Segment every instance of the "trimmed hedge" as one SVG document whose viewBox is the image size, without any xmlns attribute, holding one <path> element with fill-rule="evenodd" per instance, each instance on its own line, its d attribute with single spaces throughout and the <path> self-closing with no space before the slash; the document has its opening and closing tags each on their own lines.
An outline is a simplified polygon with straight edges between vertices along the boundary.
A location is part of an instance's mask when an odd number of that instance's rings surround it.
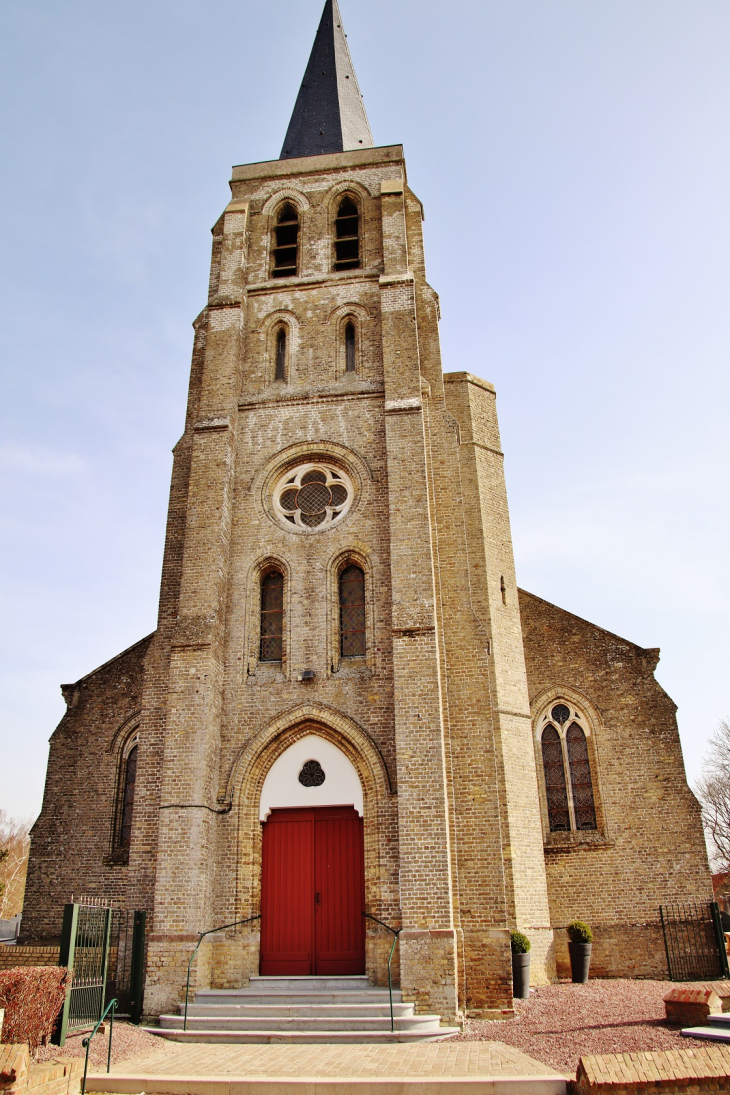
<svg viewBox="0 0 730 1095">
<path fill-rule="evenodd" d="M 528 953 L 531 948 L 531 942 L 528 937 L 519 931 L 515 930 L 510 932 L 511 952 L 514 954 Z"/>
<path fill-rule="evenodd" d="M 593 938 L 592 931 L 588 924 L 579 920 L 574 920 L 566 928 L 570 941 L 574 943 L 588 944 L 593 942 Z"/>
<path fill-rule="evenodd" d="M 56 966 L 15 968 L 0 972 L 0 1007 L 5 1009 L 2 1039 L 4 1044 L 27 1044 L 31 1053 L 50 1040 L 65 999 L 68 969 Z"/>
</svg>

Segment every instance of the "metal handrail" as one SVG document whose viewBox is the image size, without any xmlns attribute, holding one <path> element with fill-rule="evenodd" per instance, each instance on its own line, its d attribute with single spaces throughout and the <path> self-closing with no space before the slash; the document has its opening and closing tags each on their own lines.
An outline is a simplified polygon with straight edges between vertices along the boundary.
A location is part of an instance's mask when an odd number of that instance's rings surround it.
<svg viewBox="0 0 730 1095">
<path fill-rule="evenodd" d="M 388 960 L 388 975 L 390 1006 L 391 1032 L 395 1031 L 394 1020 L 392 981 L 391 966 L 394 950 L 400 933 L 403 929 L 395 929 L 363 910 L 362 915 L 385 928 L 393 934 L 394 938 Z"/>
<path fill-rule="evenodd" d="M 91 1033 L 88 1037 L 82 1040 L 82 1046 L 86 1048 L 85 1063 L 81 1091 L 81 1095 L 85 1095 L 85 1086 L 87 1077 L 88 1063 L 90 1044 L 109 1011 L 111 1010 L 111 1014 L 109 1034 L 109 1041 L 107 1065 L 107 1075 L 110 1071 L 114 1015 L 116 1009 L 119 1001 L 115 998 L 110 1001 L 101 1017 L 96 1024 Z"/>
<path fill-rule="evenodd" d="M 183 1031 L 186 1031 L 187 1025 L 189 990 L 190 975 L 192 963 L 202 942 L 203 938 L 207 935 L 252 922 L 261 918 L 261 913 L 249 918 L 214 928 L 207 931 L 198 933 L 199 939 L 188 963 Z"/>
</svg>

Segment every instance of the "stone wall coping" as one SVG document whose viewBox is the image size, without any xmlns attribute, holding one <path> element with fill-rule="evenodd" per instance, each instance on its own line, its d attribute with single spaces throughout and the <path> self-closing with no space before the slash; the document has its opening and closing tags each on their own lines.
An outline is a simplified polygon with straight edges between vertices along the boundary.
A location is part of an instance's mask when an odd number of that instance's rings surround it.
<svg viewBox="0 0 730 1095">
<path fill-rule="evenodd" d="M 591 1055 L 580 1058 L 574 1090 L 579 1095 L 591 1093 L 648 1092 L 677 1092 L 686 1089 L 697 1090 L 697 1082 L 730 1079 L 730 1046 L 715 1046 L 698 1049 L 640 1052 L 617 1054 Z M 713 1085 L 714 1090 L 720 1091 L 728 1088 Z"/>
<path fill-rule="evenodd" d="M 469 383 L 491 393 L 496 393 L 496 389 L 493 384 L 468 372 L 452 372 L 443 374 L 443 379 L 445 383 Z"/>
<path fill-rule="evenodd" d="M 354 150 L 281 160 L 268 161 L 234 166 L 232 170 L 232 182 L 266 177 L 290 176 L 304 174 L 320 173 L 324 171 L 401 161 L 403 160 L 403 146 L 399 144 L 391 146 L 379 146 L 374 148 Z"/>
</svg>

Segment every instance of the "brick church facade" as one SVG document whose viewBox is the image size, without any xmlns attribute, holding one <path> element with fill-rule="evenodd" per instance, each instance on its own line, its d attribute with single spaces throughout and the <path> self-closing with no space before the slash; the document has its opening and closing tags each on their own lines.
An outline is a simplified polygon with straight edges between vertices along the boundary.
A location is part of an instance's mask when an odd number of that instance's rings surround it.
<svg viewBox="0 0 730 1095">
<path fill-rule="evenodd" d="M 439 302 L 425 274 L 421 203 L 409 185 L 401 146 L 374 147 L 335 1 L 328 0 L 280 159 L 233 168 L 232 199 L 214 227 L 209 301 L 196 321 L 185 429 L 175 449 L 157 631 L 74 684 L 62 687 L 68 710 L 52 737 L 43 810 L 33 831 L 22 933 L 37 941 L 58 935 L 61 906 L 75 894 L 104 895 L 120 906 L 147 909 L 149 929 L 145 1011 L 157 1013 L 178 1003 L 197 931 L 262 915 L 204 942 L 194 969 L 196 987 L 239 987 L 258 973 L 362 972 L 382 985 L 392 937 L 370 916 L 402 930 L 397 954 L 404 998 L 446 1017 L 497 1014 L 512 1001 L 509 929 L 518 927 L 532 939 L 532 983 L 546 983 L 567 968 L 565 924 L 576 916 L 593 924 L 594 974 L 666 977 L 657 906 L 666 901 L 712 896 L 698 804 L 687 787 L 673 704 L 653 677 L 659 651 L 643 649 L 517 588 L 494 387 L 466 371 L 442 372 L 438 336 Z"/>
</svg>

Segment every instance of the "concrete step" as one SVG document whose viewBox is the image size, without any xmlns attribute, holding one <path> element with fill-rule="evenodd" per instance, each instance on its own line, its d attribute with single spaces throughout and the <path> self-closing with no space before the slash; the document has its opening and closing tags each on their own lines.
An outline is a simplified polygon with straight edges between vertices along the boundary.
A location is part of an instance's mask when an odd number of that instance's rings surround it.
<svg viewBox="0 0 730 1095">
<path fill-rule="evenodd" d="M 224 990 L 201 990 L 196 993 L 194 1001 L 196 1005 L 215 1006 L 234 1005 L 254 1005 L 258 1006 L 275 1005 L 290 1003 L 294 1005 L 339 1003 L 346 1004 L 377 1004 L 389 1001 L 388 989 L 372 988 L 361 992 L 290 992 L 272 993 L 252 992 L 246 989 Z M 402 1002 L 402 994 L 400 990 L 393 990 L 393 1002 Z"/>
<path fill-rule="evenodd" d="M 709 1016 L 707 1021 L 709 1025 L 721 1027 L 730 1027 L 730 1013 L 721 1013 L 723 1014 L 711 1015 Z"/>
<path fill-rule="evenodd" d="M 141 1028 L 152 1034 L 175 1042 L 228 1045 L 247 1044 L 372 1044 L 397 1043 L 417 1043 L 443 1040 L 461 1033 L 458 1027 L 439 1027 L 438 1031 L 428 1032 L 408 1030 L 385 1031 L 327 1030 L 314 1031 L 292 1030 L 223 1031 L 188 1031 L 154 1028 Z"/>
<path fill-rule="evenodd" d="M 730 1043 L 730 1029 L 719 1024 L 711 1026 L 704 1026 L 685 1028 L 681 1030 L 681 1035 L 685 1037 L 724 1043 Z"/>
<path fill-rule="evenodd" d="M 385 1002 L 373 1003 L 348 1003 L 334 1002 L 320 1003 L 282 1002 L 275 1004 L 252 1004 L 247 1001 L 243 1004 L 209 1004 L 191 1003 L 188 1007 L 188 1016 L 232 1018 L 290 1017 L 331 1016 L 340 1018 L 364 1016 L 369 1017 L 390 1016 L 390 1007 L 386 996 Z M 414 1003 L 393 1002 L 393 1012 L 395 1016 L 408 1016 L 414 1014 Z"/>
<path fill-rule="evenodd" d="M 390 1031 L 390 1015 L 379 1017 L 355 1016 L 344 1017 L 311 1015 L 292 1017 L 248 1017 L 244 1018 L 206 1017 L 189 1017 L 187 1023 L 187 1031 L 246 1032 L 266 1030 L 303 1031 Z M 412 1015 L 394 1018 L 396 1029 L 429 1032 L 440 1030 L 440 1017 L 436 1015 Z M 183 1030 L 184 1016 L 162 1015 L 159 1019 L 161 1030 Z"/>
<path fill-rule="evenodd" d="M 348 991 L 355 991 L 372 987 L 366 975 L 336 977 L 301 976 L 289 977 L 259 976 L 251 976 L 249 988 L 253 991 L 276 992 L 327 991 L 331 992 Z M 206 990 L 215 992 L 221 990 Z"/>
</svg>

